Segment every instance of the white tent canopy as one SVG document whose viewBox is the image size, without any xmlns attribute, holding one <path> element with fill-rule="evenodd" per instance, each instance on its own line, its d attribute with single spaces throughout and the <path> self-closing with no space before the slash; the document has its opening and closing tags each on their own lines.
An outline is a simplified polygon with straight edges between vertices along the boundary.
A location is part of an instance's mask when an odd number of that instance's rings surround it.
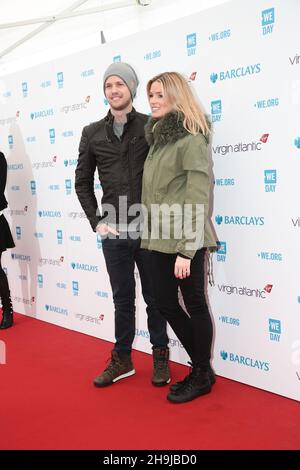
<svg viewBox="0 0 300 470">
<path fill-rule="evenodd" d="M 7 72 L 10 68 L 15 66 L 24 67 L 59 56 L 97 45 L 105 40 L 109 41 L 132 34 L 144 29 L 177 19 L 203 9 L 215 6 L 229 0 L 66 0 L 52 0 L 48 2 L 37 0 L 0 0 L 0 72 Z"/>
</svg>

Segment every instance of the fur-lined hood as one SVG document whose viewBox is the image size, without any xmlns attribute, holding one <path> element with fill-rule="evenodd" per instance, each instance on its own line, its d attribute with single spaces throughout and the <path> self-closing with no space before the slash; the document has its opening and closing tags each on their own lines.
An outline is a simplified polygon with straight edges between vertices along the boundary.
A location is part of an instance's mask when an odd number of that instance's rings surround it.
<svg viewBox="0 0 300 470">
<path fill-rule="evenodd" d="M 169 143 L 173 143 L 189 134 L 189 132 L 184 128 L 183 123 L 183 117 L 182 113 L 172 111 L 166 114 L 163 118 L 159 119 L 150 118 L 147 123 L 145 127 L 145 137 L 147 141 L 150 146 L 155 143 L 158 147 L 162 147 Z"/>
</svg>

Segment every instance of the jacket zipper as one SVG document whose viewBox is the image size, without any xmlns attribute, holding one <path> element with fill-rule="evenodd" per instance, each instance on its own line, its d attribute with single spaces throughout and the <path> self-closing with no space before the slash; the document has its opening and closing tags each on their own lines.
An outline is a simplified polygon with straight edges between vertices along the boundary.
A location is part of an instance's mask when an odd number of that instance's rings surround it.
<svg viewBox="0 0 300 470">
<path fill-rule="evenodd" d="M 131 158 L 133 161 L 134 153 L 134 146 L 136 141 L 136 137 L 133 137 L 130 141 L 130 147 L 129 145 L 130 150 L 128 154 L 128 163 L 129 181 L 129 187 L 130 191 L 131 203 L 132 205 L 134 203 L 133 198 L 132 178 L 132 169 Z"/>
</svg>

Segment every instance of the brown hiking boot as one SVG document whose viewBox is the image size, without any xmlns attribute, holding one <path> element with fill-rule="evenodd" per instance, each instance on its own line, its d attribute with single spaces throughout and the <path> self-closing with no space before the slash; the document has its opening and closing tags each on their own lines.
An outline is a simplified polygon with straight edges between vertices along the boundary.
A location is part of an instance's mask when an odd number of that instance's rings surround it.
<svg viewBox="0 0 300 470">
<path fill-rule="evenodd" d="M 130 353 L 126 354 L 126 353 L 121 354 L 116 351 L 112 351 L 111 356 L 111 360 L 108 366 L 100 375 L 95 378 L 93 382 L 96 387 L 103 387 L 111 385 L 115 382 L 119 380 L 130 376 L 135 374 L 135 370 L 133 366 Z"/>
<path fill-rule="evenodd" d="M 153 369 L 152 384 L 156 386 L 163 386 L 170 383 L 169 357 L 169 348 L 162 349 L 164 348 L 153 348 Z"/>
</svg>

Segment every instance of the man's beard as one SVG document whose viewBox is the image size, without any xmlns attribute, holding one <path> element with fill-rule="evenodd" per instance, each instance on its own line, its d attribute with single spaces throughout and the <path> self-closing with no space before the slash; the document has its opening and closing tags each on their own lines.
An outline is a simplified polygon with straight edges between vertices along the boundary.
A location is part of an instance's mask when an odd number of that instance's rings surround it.
<svg viewBox="0 0 300 470">
<path fill-rule="evenodd" d="M 121 111 L 127 108 L 131 103 L 131 99 L 128 99 L 126 102 L 122 103 L 121 103 L 117 105 L 114 103 L 113 102 L 109 103 L 111 108 L 116 111 Z"/>
</svg>

